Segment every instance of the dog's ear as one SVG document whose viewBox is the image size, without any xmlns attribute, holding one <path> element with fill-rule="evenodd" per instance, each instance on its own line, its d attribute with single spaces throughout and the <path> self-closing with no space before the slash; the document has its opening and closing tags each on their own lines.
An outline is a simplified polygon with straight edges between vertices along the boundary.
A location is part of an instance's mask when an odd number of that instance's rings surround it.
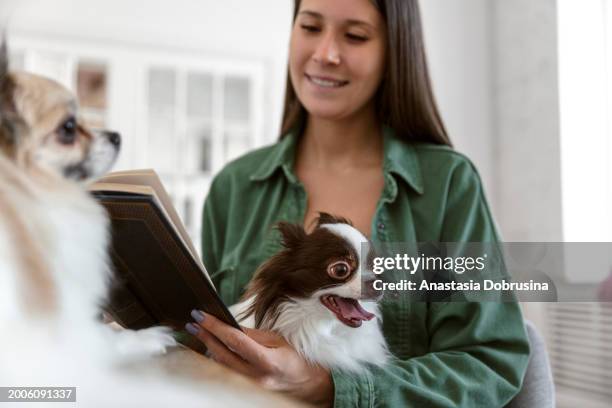
<svg viewBox="0 0 612 408">
<path fill-rule="evenodd" d="M 281 278 L 287 269 L 286 256 L 284 251 L 275 255 L 258 267 L 254 274 L 253 279 L 249 283 L 244 294 L 241 299 L 241 302 L 253 297 L 253 301 L 247 309 L 237 317 L 241 320 L 247 318 L 252 315 L 255 321 L 255 328 L 262 329 L 262 324 L 267 320 L 267 328 L 273 326 L 278 316 L 278 307 L 282 302 L 287 300 L 285 295 L 283 294 Z"/>
<path fill-rule="evenodd" d="M 332 215 L 328 213 L 324 212 L 318 212 L 319 216 L 317 220 L 317 228 L 320 227 L 325 224 L 336 224 L 340 223 L 347 224 L 353 226 L 353 225 L 350 220 L 347 219 L 343 217 Z"/>
<path fill-rule="evenodd" d="M 8 71 L 8 54 L 6 42 L 6 39 L 4 35 L 2 35 L 2 40 L 0 46 L 0 78 L 4 78 Z"/>
<path fill-rule="evenodd" d="M 9 59 L 6 41 L 6 37 L 2 34 L 2 41 L 0 47 L 0 149 L 11 156 L 15 146 L 21 129 L 24 125 L 23 121 L 19 116 L 17 112 L 14 100 L 16 85 L 9 72 Z"/>
<path fill-rule="evenodd" d="M 281 240 L 283 247 L 290 249 L 294 249 L 298 247 L 306 239 L 307 235 L 304 229 L 301 225 L 284 222 L 279 222 L 276 226 L 277 229 L 281 234 L 282 239 Z"/>
<path fill-rule="evenodd" d="M 4 113 L 5 109 L 13 107 L 14 108 L 13 100 L 14 88 L 14 83 L 9 74 L 9 59 L 5 35 L 2 35 L 2 41 L 0 47 L 0 107 Z"/>
</svg>

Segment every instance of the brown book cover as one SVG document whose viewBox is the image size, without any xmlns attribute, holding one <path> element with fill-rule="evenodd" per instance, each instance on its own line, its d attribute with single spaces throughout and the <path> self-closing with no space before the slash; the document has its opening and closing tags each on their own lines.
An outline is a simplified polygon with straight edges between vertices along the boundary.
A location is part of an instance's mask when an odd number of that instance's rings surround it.
<svg viewBox="0 0 612 408">
<path fill-rule="evenodd" d="M 106 209 L 110 217 L 112 242 L 110 252 L 114 274 L 113 282 L 106 310 L 121 326 L 132 329 L 140 329 L 157 325 L 166 325 L 180 331 L 190 319 L 190 312 L 194 309 L 200 309 L 235 327 L 240 327 L 219 297 L 186 232 L 160 180 L 152 169 L 110 173 L 90 187 L 90 191 Z"/>
</svg>

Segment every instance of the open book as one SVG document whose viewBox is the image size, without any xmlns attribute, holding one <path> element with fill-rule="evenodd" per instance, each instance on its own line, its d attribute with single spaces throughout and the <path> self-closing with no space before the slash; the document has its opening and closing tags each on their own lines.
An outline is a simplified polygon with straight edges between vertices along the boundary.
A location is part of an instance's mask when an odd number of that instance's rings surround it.
<svg viewBox="0 0 612 408">
<path fill-rule="evenodd" d="M 166 325 L 181 331 L 185 323 L 191 321 L 190 312 L 194 309 L 200 309 L 235 327 L 239 326 L 219 297 L 209 276 L 196 251 L 157 174 L 151 169 L 114 172 L 107 175 L 89 187 L 90 191 L 106 209 L 111 221 L 112 244 L 110 250 L 115 279 L 112 285 L 107 311 L 122 326 L 132 329 L 139 329 L 157 325 Z"/>
</svg>

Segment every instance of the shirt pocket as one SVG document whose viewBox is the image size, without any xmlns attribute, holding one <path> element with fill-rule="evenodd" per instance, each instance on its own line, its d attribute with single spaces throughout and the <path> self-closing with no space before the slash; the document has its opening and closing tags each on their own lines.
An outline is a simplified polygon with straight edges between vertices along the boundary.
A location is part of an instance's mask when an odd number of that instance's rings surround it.
<svg viewBox="0 0 612 408">
<path fill-rule="evenodd" d="M 411 340 L 412 332 L 415 328 L 413 322 L 414 317 L 411 302 L 400 295 L 390 296 L 383 298 L 381 303 L 383 330 L 387 343 L 392 354 L 401 359 L 407 358 L 413 355 Z"/>
<path fill-rule="evenodd" d="M 237 299 L 241 298 L 244 294 L 248 285 L 253 278 L 254 275 L 258 268 L 262 263 L 261 259 L 257 257 L 245 257 L 244 261 L 235 267 L 234 273 L 234 285 L 235 295 Z"/>
</svg>

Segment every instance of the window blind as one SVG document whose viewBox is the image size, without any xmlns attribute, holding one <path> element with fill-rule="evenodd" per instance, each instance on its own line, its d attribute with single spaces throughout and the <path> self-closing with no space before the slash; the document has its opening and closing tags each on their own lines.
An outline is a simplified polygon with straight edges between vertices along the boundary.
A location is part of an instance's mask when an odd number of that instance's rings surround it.
<svg viewBox="0 0 612 408">
<path fill-rule="evenodd" d="M 558 394 L 558 400 L 559 406 L 577 406 L 569 401 L 580 402 L 580 408 L 611 406 L 612 400 L 612 303 L 559 303 L 547 305 L 547 325 L 549 349 L 554 378 Z"/>
</svg>

